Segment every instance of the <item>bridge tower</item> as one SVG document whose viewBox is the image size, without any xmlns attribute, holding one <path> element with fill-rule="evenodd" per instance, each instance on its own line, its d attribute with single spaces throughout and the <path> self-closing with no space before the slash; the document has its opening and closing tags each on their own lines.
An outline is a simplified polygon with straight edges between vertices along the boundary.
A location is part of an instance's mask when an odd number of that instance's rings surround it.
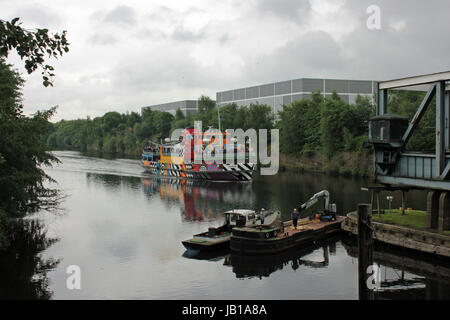
<svg viewBox="0 0 450 320">
<path fill-rule="evenodd" d="M 381 82 L 379 82 L 377 90 L 377 105 L 376 116 L 369 121 L 369 144 L 374 150 L 374 174 L 376 182 L 384 185 L 389 188 L 394 186 L 429 189 L 427 205 L 428 221 L 428 227 L 441 230 L 450 230 L 450 124 L 449 120 L 450 114 L 450 71 Z M 431 152 L 426 150 L 406 151 L 406 145 L 421 121 L 421 119 L 435 97 L 436 116 L 435 129 L 435 151 Z M 423 100 L 418 107 L 411 121 L 406 118 L 388 113 L 388 90 L 402 90 L 423 91 L 427 92 Z"/>
</svg>

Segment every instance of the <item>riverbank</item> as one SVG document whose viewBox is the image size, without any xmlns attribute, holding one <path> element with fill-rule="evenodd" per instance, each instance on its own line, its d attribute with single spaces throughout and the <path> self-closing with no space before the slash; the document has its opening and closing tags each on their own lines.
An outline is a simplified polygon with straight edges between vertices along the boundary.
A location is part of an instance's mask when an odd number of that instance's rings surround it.
<svg viewBox="0 0 450 320">
<path fill-rule="evenodd" d="M 417 226 L 422 226 L 421 218 L 417 219 L 417 214 L 414 214 L 413 221 L 408 225 L 399 225 L 399 219 L 405 220 L 408 218 L 397 218 L 395 223 L 387 217 L 383 219 L 383 217 L 378 217 L 374 213 L 372 223 L 374 231 L 374 239 L 378 241 L 401 247 L 450 258 L 450 235 L 446 232 L 440 232 Z M 345 220 L 342 224 L 342 229 L 355 235 L 358 235 L 358 221 L 356 212 L 352 212 L 347 215 Z"/>
<path fill-rule="evenodd" d="M 304 155 L 296 156 L 280 154 L 280 169 L 282 170 L 298 172 L 306 172 L 323 173 L 331 175 L 353 176 L 370 177 L 372 176 L 373 156 L 371 152 L 362 151 L 360 152 L 339 152 L 329 159 L 321 152 L 317 151 L 308 156 Z"/>
</svg>

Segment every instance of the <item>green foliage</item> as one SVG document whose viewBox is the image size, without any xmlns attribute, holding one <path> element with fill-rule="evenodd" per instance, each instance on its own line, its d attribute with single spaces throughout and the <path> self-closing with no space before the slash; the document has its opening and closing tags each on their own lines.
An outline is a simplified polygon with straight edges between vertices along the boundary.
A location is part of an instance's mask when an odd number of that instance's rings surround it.
<svg viewBox="0 0 450 320">
<path fill-rule="evenodd" d="M 49 118 L 54 114 L 56 107 L 46 111 L 38 112 L 30 117 L 23 116 L 22 95 L 22 89 L 24 82 L 19 73 L 4 62 L 11 50 L 15 50 L 21 59 L 25 59 L 25 68 L 29 74 L 42 67 L 43 83 L 45 87 L 52 85 L 53 67 L 45 64 L 44 56 L 56 58 L 69 50 L 65 31 L 61 34 L 48 35 L 48 29 L 37 29 L 33 31 L 23 29 L 18 22 L 19 18 L 15 18 L 10 22 L 0 21 L 0 167 L 0 248 L 10 245 L 14 246 L 14 240 L 18 238 L 18 233 L 10 228 L 29 213 L 41 209 L 54 209 L 59 201 L 58 190 L 46 187 L 44 182 L 53 181 L 43 170 L 43 166 L 59 161 L 49 151 L 44 135 L 53 132 L 54 128 L 49 122 Z M 31 235 L 31 230 L 25 234 Z"/>
<path fill-rule="evenodd" d="M 280 130 L 280 135 L 281 151 L 288 154 L 299 155 L 310 155 L 316 151 L 321 151 L 330 159 L 334 153 L 342 151 L 361 151 L 364 140 L 367 139 L 367 126 L 369 118 L 374 112 L 374 106 L 368 98 L 357 97 L 354 105 L 343 102 L 335 92 L 329 97 L 325 98 L 318 92 L 314 92 L 310 100 L 295 101 L 288 105 L 283 107 L 283 110 L 279 112 L 279 119 L 277 126 Z"/>
<path fill-rule="evenodd" d="M 414 132 L 411 137 L 406 146 L 406 150 L 411 151 L 416 151 L 418 150 L 435 152 L 435 131 L 436 111 L 435 97 L 428 107 L 428 108 Z M 392 113 L 404 116 L 411 120 L 417 110 L 425 95 L 425 92 L 415 91 L 394 90 L 389 92 L 389 99 L 388 103 L 389 107 L 389 112 Z"/>
<path fill-rule="evenodd" d="M 277 126 L 280 130 L 280 137 L 281 151 L 290 154 L 297 154 L 303 151 L 308 154 L 320 147 L 320 105 L 323 99 L 315 94 L 312 100 L 307 100 L 295 101 L 287 106 L 283 106 L 283 110 L 279 114 L 279 119 Z"/>
<path fill-rule="evenodd" d="M 45 56 L 57 58 L 65 52 L 69 51 L 69 44 L 66 38 L 66 30 L 59 34 L 57 33 L 52 35 L 48 35 L 49 29 L 37 29 L 32 31 L 22 28 L 18 18 L 13 18 L 11 22 L 0 20 L 0 58 L 6 58 L 11 50 L 15 49 L 20 58 L 25 60 L 25 68 L 29 74 L 33 72 L 40 67 L 42 68 L 43 82 L 43 86 L 53 86 L 52 80 L 54 68 L 50 65 L 45 64 L 44 60 Z"/>
<path fill-rule="evenodd" d="M 243 129 L 252 128 L 256 130 L 265 129 L 272 129 L 274 126 L 274 116 L 272 113 L 271 107 L 267 105 L 257 103 L 255 104 L 251 104 L 245 109 L 246 113 L 244 125 Z"/>
<path fill-rule="evenodd" d="M 56 197 L 56 191 L 45 187 L 43 182 L 53 180 L 42 170 L 42 165 L 48 165 L 58 160 L 48 152 L 48 148 L 41 138 L 49 129 L 48 119 L 54 114 L 55 108 L 42 112 L 37 112 L 33 117 L 24 117 L 21 103 L 21 89 L 23 82 L 18 72 L 11 69 L 11 65 L 4 64 L 4 60 L 0 60 L 0 108 L 0 151 L 1 158 L 0 165 L 0 184 L 2 192 L 0 194 L 0 209 L 10 217 L 19 218 L 25 216 L 27 212 L 33 211 L 50 205 Z"/>
<path fill-rule="evenodd" d="M 209 112 L 210 111 L 215 108 L 216 105 L 214 100 L 213 100 L 206 96 L 202 95 L 198 100 L 198 110 L 200 114 L 204 114 Z"/>
</svg>

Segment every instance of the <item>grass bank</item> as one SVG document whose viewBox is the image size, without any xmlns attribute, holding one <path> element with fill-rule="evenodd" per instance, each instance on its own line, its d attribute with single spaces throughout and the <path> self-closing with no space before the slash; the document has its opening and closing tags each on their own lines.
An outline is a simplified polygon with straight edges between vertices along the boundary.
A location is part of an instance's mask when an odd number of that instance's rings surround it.
<svg viewBox="0 0 450 320">
<path fill-rule="evenodd" d="M 372 153 L 364 151 L 360 152 L 338 152 L 330 158 L 326 157 L 322 152 L 317 151 L 307 155 L 294 156 L 292 155 L 280 154 L 280 169 L 288 171 L 325 173 L 331 175 L 357 176 L 368 177 L 372 176 L 373 172 Z"/>
<path fill-rule="evenodd" d="M 404 226 L 411 227 L 418 229 L 427 229 L 427 216 L 425 211 L 415 210 L 405 210 L 405 215 L 402 214 L 400 209 L 394 209 L 390 210 L 384 210 L 384 214 L 379 215 L 374 213 L 372 217 L 374 221 L 382 223 L 386 223 Z M 444 234 L 450 235 L 450 231 L 443 231 Z"/>
</svg>

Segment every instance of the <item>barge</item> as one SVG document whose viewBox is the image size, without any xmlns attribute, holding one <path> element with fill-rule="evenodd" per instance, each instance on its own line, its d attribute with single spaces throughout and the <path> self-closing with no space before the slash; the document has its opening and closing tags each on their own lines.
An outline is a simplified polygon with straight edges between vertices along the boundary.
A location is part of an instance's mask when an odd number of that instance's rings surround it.
<svg viewBox="0 0 450 320">
<path fill-rule="evenodd" d="M 313 211 L 308 218 L 298 220 L 299 213 L 296 208 L 292 214 L 294 221 L 281 222 L 277 225 L 252 227 L 239 227 L 233 229 L 230 241 L 230 247 L 231 251 L 241 254 L 256 255 L 273 254 L 281 252 L 303 245 L 307 245 L 335 234 L 341 231 L 341 225 L 345 218 L 341 216 L 336 216 L 336 203 L 330 203 L 330 193 L 326 190 L 322 190 L 314 195 L 304 203 L 299 206 L 300 213 L 315 205 L 322 197 L 324 200 L 323 210 L 319 211 Z"/>
<path fill-rule="evenodd" d="M 281 214 L 277 211 L 263 211 L 262 214 L 264 217 L 263 222 L 261 222 L 261 211 L 258 215 L 255 210 L 238 209 L 224 212 L 225 218 L 225 222 L 223 225 L 216 228 L 212 227 L 206 232 L 194 235 L 193 238 L 182 241 L 182 243 L 186 249 L 198 251 L 208 251 L 224 249 L 229 247 L 231 234 L 232 230 L 236 227 L 247 227 L 249 228 L 258 226 L 266 228 L 267 226 L 269 228 L 279 220 Z"/>
<path fill-rule="evenodd" d="M 249 255 L 261 255 L 274 254 L 278 253 L 301 246 L 310 244 L 341 232 L 341 224 L 346 218 L 341 216 L 336 216 L 336 220 L 325 220 L 305 218 L 300 220 L 298 228 L 294 228 L 291 221 L 283 223 L 282 227 L 271 226 L 253 227 L 239 227 L 233 228 L 230 240 L 230 250 L 234 253 Z"/>
</svg>

